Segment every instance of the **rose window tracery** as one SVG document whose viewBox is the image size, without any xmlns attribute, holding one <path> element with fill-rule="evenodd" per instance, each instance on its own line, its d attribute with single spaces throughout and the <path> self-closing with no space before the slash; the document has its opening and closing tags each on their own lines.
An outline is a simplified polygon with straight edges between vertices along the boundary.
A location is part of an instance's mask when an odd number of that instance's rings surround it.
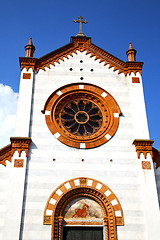
<svg viewBox="0 0 160 240">
<path fill-rule="evenodd" d="M 45 115 L 46 122 L 48 127 L 52 133 L 58 140 L 67 145 L 72 147 L 79 148 L 91 148 L 99 146 L 103 144 L 109 140 L 115 133 L 118 127 L 119 121 L 120 110 L 118 105 L 112 96 L 107 92 L 101 88 L 91 84 L 82 83 L 84 84 L 76 83 L 78 84 L 70 84 L 60 88 L 53 92 L 47 100 L 43 110 L 42 111 Z"/>
<path fill-rule="evenodd" d="M 78 100 L 75 100 L 68 103 L 64 107 L 61 112 L 61 120 L 62 124 L 67 131 L 75 135 L 82 136 L 88 136 L 96 132 L 101 127 L 102 123 L 102 113 L 97 105 L 96 105 L 92 102 L 88 100 L 82 99 Z"/>
</svg>

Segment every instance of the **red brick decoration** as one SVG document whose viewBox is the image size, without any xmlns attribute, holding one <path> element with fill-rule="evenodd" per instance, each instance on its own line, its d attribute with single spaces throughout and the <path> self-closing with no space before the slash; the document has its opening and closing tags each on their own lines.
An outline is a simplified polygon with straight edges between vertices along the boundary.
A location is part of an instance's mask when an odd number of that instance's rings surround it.
<svg viewBox="0 0 160 240">
<path fill-rule="evenodd" d="M 85 84 L 78 83 L 76 84 L 70 84 L 62 87 L 58 89 L 49 96 L 42 111 L 45 115 L 46 124 L 51 132 L 58 140 L 67 145 L 71 147 L 80 148 L 93 148 L 101 145 L 108 141 L 115 133 L 117 130 L 119 122 L 119 117 L 121 114 L 120 108 L 114 98 L 107 92 L 103 89 L 94 85 L 90 84 Z M 96 109 L 97 110 L 95 123 L 93 118 L 88 115 L 87 111 L 85 111 L 85 107 L 91 103 L 93 111 Z M 66 121 L 66 117 L 72 116 L 72 125 L 75 124 L 79 125 L 75 131 L 69 129 L 68 124 L 70 124 L 70 119 Z M 79 113 L 86 115 L 86 122 L 83 124 L 76 119 Z M 82 101 L 84 106 L 81 111 L 72 109 L 75 105 L 79 106 Z M 68 110 L 70 114 L 63 119 L 63 116 L 68 114 Z M 81 126 L 83 133 L 81 134 L 79 130 Z M 91 126 L 88 126 L 89 130 L 87 128 L 88 123 Z M 84 127 L 81 125 L 85 125 Z"/>
<path fill-rule="evenodd" d="M 23 150 L 26 154 L 26 158 L 28 155 L 29 145 L 31 142 L 31 138 L 23 137 L 25 138 L 21 137 L 11 137 L 10 139 L 11 143 L 12 144 L 10 144 L 5 147 L 1 149 L 0 150 L 0 164 L 4 165 L 6 168 L 6 160 L 10 161 L 11 162 L 12 157 L 15 151 L 17 150 L 19 155 L 19 158 Z"/>
<path fill-rule="evenodd" d="M 143 62 L 139 62 L 133 61 L 124 62 L 105 51 L 95 45 L 91 43 L 91 38 L 87 37 L 72 37 L 70 43 L 44 56 L 38 59 L 36 58 L 21 57 L 19 58 L 21 69 L 26 68 L 27 72 L 29 68 L 32 68 L 32 70 L 36 70 L 37 72 L 41 69 L 45 71 L 45 67 L 50 68 L 50 64 L 54 66 L 55 66 L 55 63 L 60 63 L 59 60 L 60 60 L 64 61 L 64 57 L 68 59 L 68 55 L 73 57 L 73 53 L 77 54 L 77 50 L 81 52 L 82 52 L 86 51 L 86 55 L 90 53 L 90 58 L 95 56 L 95 62 L 98 58 L 100 60 L 99 63 L 103 62 L 105 67 L 105 65 L 109 65 L 109 69 L 113 67 L 113 71 L 118 71 L 118 74 L 123 73 L 126 75 L 129 74 L 130 75 L 132 71 L 135 75 L 138 71 L 141 75 L 142 74 L 142 70 Z"/>
<path fill-rule="evenodd" d="M 138 158 L 140 158 L 140 155 L 142 152 L 146 160 L 147 154 L 148 152 L 151 156 L 153 159 L 153 152 L 152 145 L 154 141 L 152 140 L 151 140 L 135 139 L 133 143 L 135 145 Z"/>
<path fill-rule="evenodd" d="M 132 83 L 140 83 L 140 81 L 139 77 L 132 77 Z"/>
<path fill-rule="evenodd" d="M 151 170 L 151 163 L 148 161 L 142 161 L 142 169 Z"/>
<path fill-rule="evenodd" d="M 12 150 L 11 144 L 8 145 L 4 147 L 5 148 L 0 149 L 0 164 L 4 165 L 6 168 L 6 160 L 10 161 L 11 163 L 11 148 Z"/>
<path fill-rule="evenodd" d="M 121 206 L 118 199 L 112 191 L 107 186 L 100 182 L 94 179 L 81 177 L 83 178 L 79 178 L 71 179 L 67 181 L 62 184 L 57 188 L 55 190 L 51 195 L 48 200 L 44 212 L 44 219 L 43 224 L 52 224 L 51 240 L 56 239 L 61 239 L 61 234 L 63 225 L 68 225 L 68 222 L 63 222 L 63 212 L 67 204 L 71 201 L 76 198 L 83 197 L 87 197 L 96 201 L 101 207 L 103 211 L 105 227 L 105 239 L 113 239 L 117 240 L 116 231 L 116 225 L 124 225 L 123 214 Z M 85 221 L 79 221 L 78 224 L 85 225 Z M 77 225 L 76 221 L 72 221 L 70 225 Z M 97 224 L 102 225 L 101 221 Z"/>
<path fill-rule="evenodd" d="M 31 79 L 31 73 L 23 73 L 23 79 Z"/>
<path fill-rule="evenodd" d="M 14 167 L 19 168 L 23 168 L 23 166 L 24 160 L 22 159 L 15 159 L 14 162 Z"/>
</svg>

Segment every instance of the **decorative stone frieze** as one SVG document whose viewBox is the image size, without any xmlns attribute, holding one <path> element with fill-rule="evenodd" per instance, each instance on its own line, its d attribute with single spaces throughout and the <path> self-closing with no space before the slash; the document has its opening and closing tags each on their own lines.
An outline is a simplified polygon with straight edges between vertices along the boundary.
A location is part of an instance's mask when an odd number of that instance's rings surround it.
<svg viewBox="0 0 160 240">
<path fill-rule="evenodd" d="M 135 139 L 133 143 L 135 145 L 138 158 L 140 158 L 140 156 L 141 152 L 144 156 L 146 160 L 147 154 L 148 152 L 151 156 L 153 159 L 153 155 L 152 144 L 155 142 L 152 140 L 147 140 L 139 139 Z"/>
</svg>

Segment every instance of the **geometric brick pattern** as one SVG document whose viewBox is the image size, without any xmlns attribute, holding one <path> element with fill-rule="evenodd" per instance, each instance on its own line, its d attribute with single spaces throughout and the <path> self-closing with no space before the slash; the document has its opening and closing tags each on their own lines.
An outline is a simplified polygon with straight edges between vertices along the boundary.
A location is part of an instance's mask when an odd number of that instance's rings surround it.
<svg viewBox="0 0 160 240">
<path fill-rule="evenodd" d="M 101 145 L 108 141 L 115 133 L 118 127 L 119 121 L 119 117 L 121 114 L 120 108 L 115 100 L 108 92 L 103 89 L 92 84 L 80 83 L 75 84 L 70 84 L 62 87 L 58 89 L 50 95 L 46 102 L 43 110 L 42 111 L 45 115 L 46 123 L 49 129 L 56 138 L 63 143 L 71 147 L 80 148 L 93 148 Z M 68 101 L 75 100 L 77 101 L 77 99 L 85 99 L 86 101 L 90 101 L 94 103 L 100 110 L 103 116 L 103 120 L 102 124 L 98 130 L 94 133 L 88 136 L 76 136 L 65 129 L 62 124 L 60 115 L 61 109 L 63 109 L 65 105 Z"/>
<path fill-rule="evenodd" d="M 23 73 L 23 79 L 31 79 L 31 73 Z"/>
<path fill-rule="evenodd" d="M 22 159 L 15 159 L 14 162 L 14 167 L 19 168 L 23 168 L 23 166 L 24 160 Z"/>
<path fill-rule="evenodd" d="M 152 170 L 151 169 L 151 162 L 147 161 L 142 161 L 142 169 Z"/>
<path fill-rule="evenodd" d="M 140 79 L 137 77 L 132 77 L 132 83 L 140 83 Z"/>
</svg>

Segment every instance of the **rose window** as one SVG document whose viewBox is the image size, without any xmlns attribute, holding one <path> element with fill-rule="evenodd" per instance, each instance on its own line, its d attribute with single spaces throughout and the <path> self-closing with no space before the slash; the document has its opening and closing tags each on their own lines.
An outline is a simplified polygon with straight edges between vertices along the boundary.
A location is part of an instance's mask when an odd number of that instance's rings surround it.
<svg viewBox="0 0 160 240">
<path fill-rule="evenodd" d="M 65 105 L 61 112 L 61 120 L 62 124 L 66 130 L 72 134 L 80 136 L 88 136 L 98 131 L 102 124 L 102 114 L 98 106 L 92 102 L 88 100 L 82 99 L 78 100 L 75 100 L 70 102 Z"/>
<path fill-rule="evenodd" d="M 80 148 L 93 148 L 101 145 L 108 141 L 115 133 L 118 127 L 119 121 L 120 110 L 118 105 L 112 96 L 105 90 L 94 85 L 85 83 L 81 84 L 79 82 L 75 84 L 70 84 L 62 87 L 58 89 L 49 96 L 44 107 L 43 113 L 45 113 L 46 124 L 51 132 L 58 140 L 67 145 L 71 147 Z"/>
</svg>

